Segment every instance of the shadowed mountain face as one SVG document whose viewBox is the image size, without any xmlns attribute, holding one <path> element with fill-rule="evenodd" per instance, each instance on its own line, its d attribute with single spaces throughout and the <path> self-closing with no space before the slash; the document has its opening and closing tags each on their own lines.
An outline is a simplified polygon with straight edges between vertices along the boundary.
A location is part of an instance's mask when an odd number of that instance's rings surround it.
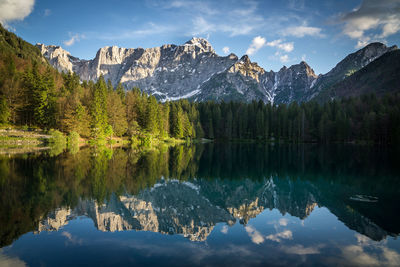
<svg viewBox="0 0 400 267">
<path fill-rule="evenodd" d="M 386 53 L 363 68 L 327 89 L 320 93 L 316 98 L 319 102 L 323 102 L 333 98 L 350 97 L 373 93 L 378 96 L 382 96 L 389 93 L 394 93 L 398 91 L 400 87 L 399 77 L 400 75 L 400 50 L 396 49 Z"/>
<path fill-rule="evenodd" d="M 400 200 L 398 181 L 399 168 L 394 161 L 393 151 L 382 148 L 347 146 L 318 147 L 308 146 L 273 146 L 208 144 L 190 147 L 176 147 L 166 151 L 155 151 L 139 154 L 124 150 L 100 151 L 83 150 L 74 155 L 62 154 L 56 157 L 50 157 L 43 154 L 32 154 L 25 157 L 2 157 L 0 161 L 1 185 L 0 234 L 2 246 L 9 244 L 20 235 L 29 231 L 52 231 L 60 229 L 79 216 L 86 216 L 92 219 L 99 231 L 119 231 L 132 230 L 157 232 L 165 234 L 180 234 L 193 241 L 205 241 L 219 222 L 234 225 L 237 221 L 244 225 L 267 210 L 277 209 L 282 215 L 287 214 L 306 220 L 316 207 L 325 207 L 349 228 L 369 237 L 374 240 L 381 240 L 389 236 L 397 236 L 400 232 L 396 205 Z"/>
<path fill-rule="evenodd" d="M 165 45 L 153 48 L 120 48 L 115 46 L 100 48 L 93 60 L 82 60 L 74 57 L 68 52 L 58 46 L 37 45 L 43 54 L 56 69 L 66 72 L 76 72 L 82 79 L 95 81 L 102 75 L 115 85 L 120 82 L 127 88 L 137 87 L 163 101 L 185 98 L 196 101 L 214 100 L 219 101 L 240 101 L 249 102 L 255 100 L 261 100 L 267 103 L 286 103 L 308 101 L 318 96 L 347 77 L 360 70 L 387 52 L 398 50 L 396 46 L 388 47 L 381 43 L 373 43 L 348 56 L 337 64 L 332 70 L 325 74 L 316 75 L 311 67 L 303 61 L 288 68 L 284 66 L 277 72 L 271 71 L 267 72 L 256 63 L 250 61 L 249 57 L 245 55 L 239 59 L 234 53 L 224 57 L 218 55 L 207 40 L 200 38 L 194 38 L 182 45 Z M 346 96 L 357 95 L 357 88 L 350 88 Z"/>
</svg>

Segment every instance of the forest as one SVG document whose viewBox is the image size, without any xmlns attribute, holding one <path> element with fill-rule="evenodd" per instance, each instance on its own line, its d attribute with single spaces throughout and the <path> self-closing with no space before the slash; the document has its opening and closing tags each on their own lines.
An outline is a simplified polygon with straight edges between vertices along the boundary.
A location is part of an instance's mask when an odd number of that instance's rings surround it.
<svg viewBox="0 0 400 267">
<path fill-rule="evenodd" d="M 261 102 L 242 103 L 236 102 L 191 102 L 184 100 L 163 103 L 137 88 L 126 89 L 120 84 L 114 86 L 102 76 L 95 82 L 81 81 L 75 73 L 58 73 L 41 55 L 40 50 L 0 26 L 0 126 L 5 127 L 14 126 L 26 129 L 58 130 L 67 135 L 74 134 L 89 140 L 105 140 L 113 137 L 122 137 L 136 143 L 140 143 L 171 138 L 185 140 L 189 140 L 205 138 L 215 140 L 256 140 L 264 142 L 318 143 L 355 142 L 386 144 L 400 144 L 400 93 L 377 97 L 372 94 L 351 98 L 334 99 L 323 103 L 312 102 L 274 105 Z"/>
<path fill-rule="evenodd" d="M 0 71 L 0 123 L 48 130 L 57 129 L 66 134 L 74 132 L 84 138 L 98 140 L 110 136 L 125 137 L 139 141 L 149 137 L 162 140 L 166 138 L 186 139 L 247 140 L 290 142 L 317 142 L 322 143 L 363 141 L 370 143 L 389 144 L 400 143 L 400 94 L 394 94 L 379 98 L 372 94 L 359 97 L 334 100 L 322 104 L 315 102 L 283 104 L 278 105 L 266 104 L 260 101 L 248 103 L 202 102 L 198 103 L 185 100 L 161 103 L 138 88 L 134 88 L 126 91 L 120 83 L 115 87 L 102 77 L 96 82 L 81 82 L 75 73 L 62 74 L 60 78 L 50 66 L 41 67 L 35 62 L 23 71 L 18 71 L 13 59 L 9 58 Z"/>
</svg>

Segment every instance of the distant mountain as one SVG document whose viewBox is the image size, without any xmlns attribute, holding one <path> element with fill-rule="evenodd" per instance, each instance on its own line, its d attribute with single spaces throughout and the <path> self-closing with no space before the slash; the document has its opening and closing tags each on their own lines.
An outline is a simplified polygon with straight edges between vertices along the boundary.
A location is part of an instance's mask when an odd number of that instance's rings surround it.
<svg viewBox="0 0 400 267">
<path fill-rule="evenodd" d="M 102 75 L 115 85 L 120 82 L 127 88 L 138 87 L 149 94 L 155 95 L 160 101 L 174 100 L 185 98 L 197 101 L 213 100 L 220 101 L 246 101 L 259 100 L 272 103 L 284 103 L 308 101 L 320 95 L 326 95 L 326 90 L 361 69 L 388 52 L 398 50 L 397 46 L 389 47 L 381 43 L 372 43 L 356 52 L 349 55 L 335 66 L 332 70 L 325 74 L 317 76 L 308 64 L 303 61 L 288 68 L 284 66 L 278 72 L 266 71 L 256 63 L 250 61 L 247 55 L 240 58 L 233 54 L 224 57 L 218 56 L 209 42 L 202 38 L 193 38 L 184 44 L 179 46 L 171 44 L 153 48 L 134 48 L 105 47 L 100 49 L 93 60 L 84 60 L 71 56 L 70 53 L 58 46 L 46 46 L 42 44 L 36 45 L 52 65 L 60 71 L 72 71 L 77 73 L 82 79 L 95 81 Z"/>
</svg>

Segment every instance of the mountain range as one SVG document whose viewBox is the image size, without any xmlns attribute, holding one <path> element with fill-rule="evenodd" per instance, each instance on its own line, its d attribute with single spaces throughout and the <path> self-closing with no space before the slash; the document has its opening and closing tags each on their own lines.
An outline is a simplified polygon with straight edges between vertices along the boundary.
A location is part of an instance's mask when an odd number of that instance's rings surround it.
<svg viewBox="0 0 400 267">
<path fill-rule="evenodd" d="M 170 101 L 185 98 L 196 101 L 214 100 L 219 101 L 246 101 L 261 100 L 266 103 L 289 103 L 293 101 L 302 102 L 313 99 L 324 101 L 337 97 L 354 96 L 372 92 L 381 95 L 399 89 L 400 74 L 399 59 L 399 50 L 397 46 L 388 47 L 381 43 L 372 43 L 346 57 L 327 73 L 317 75 L 311 67 L 304 61 L 289 67 L 284 66 L 277 72 L 265 70 L 256 63 L 251 61 L 246 54 L 240 58 L 234 54 L 226 56 L 219 56 L 208 41 L 202 38 L 193 38 L 182 45 L 169 44 L 153 48 L 120 48 L 116 46 L 100 48 L 93 60 L 84 60 L 73 56 L 60 46 L 37 44 L 43 56 L 60 72 L 74 72 L 80 76 L 81 80 L 95 81 L 102 75 L 106 80 L 110 80 L 114 86 L 120 83 L 127 89 L 138 87 L 145 92 L 154 96 L 161 101 Z"/>
<path fill-rule="evenodd" d="M 225 223 L 230 226 L 238 222 L 245 225 L 265 210 L 277 209 L 282 215 L 289 214 L 303 220 L 307 218 L 313 211 L 315 207 L 326 207 L 351 229 L 369 237 L 374 240 L 381 240 L 389 236 L 397 237 L 397 234 L 386 229 L 374 220 L 374 210 L 358 211 L 356 202 L 350 200 L 351 194 L 357 192 L 356 188 L 335 186 L 323 181 L 294 181 L 277 177 L 272 177 L 257 181 L 246 179 L 238 181 L 196 179 L 189 181 L 180 182 L 176 180 L 161 180 L 151 188 L 144 189 L 136 195 L 126 194 L 119 196 L 113 195 L 105 203 L 100 204 L 94 200 L 81 199 L 75 207 L 61 207 L 51 212 L 40 221 L 36 231 L 57 231 L 70 221 L 80 216 L 86 216 L 92 219 L 96 228 L 101 231 L 123 231 L 130 230 L 158 232 L 164 234 L 180 234 L 192 241 L 205 241 L 218 223 Z"/>
</svg>

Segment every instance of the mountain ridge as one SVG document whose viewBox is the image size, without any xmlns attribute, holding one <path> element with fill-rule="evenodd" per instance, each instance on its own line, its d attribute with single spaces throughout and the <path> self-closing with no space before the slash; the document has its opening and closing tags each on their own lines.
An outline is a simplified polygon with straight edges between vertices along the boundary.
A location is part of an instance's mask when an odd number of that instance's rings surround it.
<svg viewBox="0 0 400 267">
<path fill-rule="evenodd" d="M 317 75 L 311 67 L 304 61 L 288 67 L 284 66 L 277 72 L 265 70 L 245 55 L 240 58 L 232 53 L 226 56 L 219 56 L 206 39 L 195 37 L 181 45 L 168 44 L 152 48 L 122 48 L 115 46 L 107 46 L 99 49 L 94 59 L 84 60 L 74 57 L 60 46 L 46 46 L 42 44 L 37 44 L 42 53 L 57 70 L 66 72 L 70 71 L 78 74 L 82 80 L 89 80 L 96 81 L 101 75 L 110 80 L 114 86 L 121 82 L 127 88 L 138 87 L 145 92 L 156 96 L 160 101 L 176 100 L 184 98 L 195 101 L 215 100 L 220 101 L 242 101 L 246 102 L 262 100 L 267 103 L 290 103 L 294 101 L 301 102 L 308 101 L 318 96 L 323 91 L 361 69 L 387 52 L 398 50 L 397 46 L 388 47 L 381 43 L 372 43 L 346 57 L 327 73 Z"/>
</svg>

